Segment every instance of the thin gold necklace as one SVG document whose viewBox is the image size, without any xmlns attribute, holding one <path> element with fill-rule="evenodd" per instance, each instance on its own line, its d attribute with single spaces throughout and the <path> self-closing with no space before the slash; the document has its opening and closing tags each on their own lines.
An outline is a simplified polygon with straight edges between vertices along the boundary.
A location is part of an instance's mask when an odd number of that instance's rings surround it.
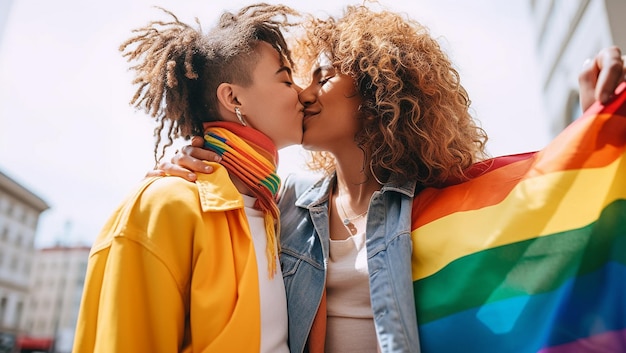
<svg viewBox="0 0 626 353">
<path fill-rule="evenodd" d="M 365 216 L 368 212 L 368 210 L 367 210 L 360 214 L 350 217 L 347 214 L 343 206 L 343 204 L 342 200 L 339 200 L 339 206 L 343 214 L 343 217 L 342 222 L 345 227 L 350 233 L 350 234 L 355 235 L 358 231 L 356 227 L 353 222 L 355 220 Z"/>
<path fill-rule="evenodd" d="M 342 211 L 344 217 L 342 221 L 345 226 L 355 220 L 364 216 L 368 213 L 368 210 L 364 211 L 363 213 L 350 217 L 348 217 L 347 213 L 344 208 L 342 203 L 340 200 L 339 205 Z"/>
</svg>

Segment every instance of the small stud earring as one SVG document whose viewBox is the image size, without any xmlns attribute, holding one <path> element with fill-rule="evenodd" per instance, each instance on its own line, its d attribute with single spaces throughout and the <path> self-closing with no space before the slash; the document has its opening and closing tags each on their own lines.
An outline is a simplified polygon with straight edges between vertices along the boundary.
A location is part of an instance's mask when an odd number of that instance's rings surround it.
<svg viewBox="0 0 626 353">
<path fill-rule="evenodd" d="M 235 107 L 235 112 L 238 119 L 242 126 L 247 126 L 247 125 L 244 119 L 242 114 L 239 109 L 239 107 Z"/>
</svg>

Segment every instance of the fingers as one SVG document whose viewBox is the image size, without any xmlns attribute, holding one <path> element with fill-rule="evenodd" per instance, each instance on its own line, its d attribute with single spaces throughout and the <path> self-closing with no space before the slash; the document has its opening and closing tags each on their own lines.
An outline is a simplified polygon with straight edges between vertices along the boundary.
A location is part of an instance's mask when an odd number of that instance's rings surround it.
<svg viewBox="0 0 626 353">
<path fill-rule="evenodd" d="M 204 149 L 204 139 L 200 136 L 193 136 L 191 140 L 191 144 L 184 146 L 180 152 L 177 151 L 176 155 L 180 154 L 193 157 L 201 160 L 218 162 L 222 161 L 218 154 L 212 151 Z"/>
<path fill-rule="evenodd" d="M 171 162 L 176 165 L 186 168 L 190 171 L 204 173 L 212 173 L 213 168 L 205 163 L 205 161 L 221 162 L 221 157 L 217 153 L 202 148 L 204 142 L 201 137 L 194 137 L 191 142 L 191 145 L 186 145 L 178 152 L 173 156 Z"/>
<path fill-rule="evenodd" d="M 157 169 L 148 172 L 145 177 L 169 175 L 181 177 L 189 181 L 194 181 L 198 179 L 196 173 L 204 173 L 208 174 L 214 171 L 212 167 L 208 165 L 205 161 L 221 162 L 221 157 L 212 151 L 203 149 L 204 141 L 202 137 L 196 136 L 191 139 L 191 144 L 185 146 L 174 154 L 170 162 L 161 162 Z"/>
<path fill-rule="evenodd" d="M 204 139 L 202 137 L 198 136 L 193 136 L 191 142 L 191 146 L 196 147 L 203 147 L 204 143 Z"/>
<path fill-rule="evenodd" d="M 624 57 L 618 47 L 613 46 L 601 50 L 593 59 L 589 59 L 583 64 L 583 68 L 579 76 L 580 96 L 581 106 L 585 111 L 596 99 L 605 105 L 611 99 L 617 87 L 625 78 L 626 69 Z"/>
<path fill-rule="evenodd" d="M 162 171 L 163 175 L 167 175 L 180 177 L 192 182 L 196 181 L 197 177 L 196 174 L 185 168 L 179 165 L 168 162 L 161 162 L 157 168 Z"/>
<path fill-rule="evenodd" d="M 169 169 L 177 175 L 181 172 L 178 168 L 184 169 L 188 172 L 211 173 L 213 172 L 213 168 L 205 163 L 205 161 L 221 162 L 221 158 L 213 151 L 206 150 L 200 147 L 203 145 L 203 140 L 194 138 L 191 145 L 185 146 L 172 157 L 171 163 L 167 165 L 165 171 L 171 174 Z"/>
<path fill-rule="evenodd" d="M 600 60 L 598 63 L 600 69 L 600 73 L 599 75 L 595 93 L 595 98 L 605 105 L 614 93 L 616 87 L 624 80 L 624 64 L 620 49 L 616 47 L 602 49 Z"/>
<path fill-rule="evenodd" d="M 583 63 L 583 67 L 581 72 L 579 75 L 579 94 L 581 107 L 584 112 L 588 107 L 592 105 L 595 100 L 595 89 L 597 84 L 597 80 L 599 75 L 599 69 L 596 64 L 595 59 L 588 59 Z"/>
<path fill-rule="evenodd" d="M 153 177 L 162 176 L 166 175 L 164 171 L 160 169 L 153 169 L 155 170 L 151 170 L 146 173 L 145 177 Z"/>
<path fill-rule="evenodd" d="M 188 173 L 190 172 L 209 173 L 213 172 L 213 168 L 201 160 L 195 158 L 185 154 L 181 151 L 172 157 L 172 162 L 168 164 L 167 169 L 165 169 L 167 173 L 170 173 L 170 169 L 175 172 L 178 173 L 179 168 L 184 170 Z"/>
<path fill-rule="evenodd" d="M 174 158 L 180 158 L 187 157 L 207 161 L 218 162 L 221 160 L 218 155 L 214 151 L 206 150 L 200 147 L 195 147 L 192 145 L 186 145 L 178 152 L 174 156 L 173 161 L 174 163 Z"/>
<path fill-rule="evenodd" d="M 170 175 L 177 176 L 181 177 L 190 181 L 195 181 L 196 177 L 195 173 L 189 173 L 189 171 L 183 168 L 177 166 L 173 164 L 166 162 L 162 162 L 153 170 L 151 170 L 146 173 L 145 177 L 156 177 Z"/>
</svg>

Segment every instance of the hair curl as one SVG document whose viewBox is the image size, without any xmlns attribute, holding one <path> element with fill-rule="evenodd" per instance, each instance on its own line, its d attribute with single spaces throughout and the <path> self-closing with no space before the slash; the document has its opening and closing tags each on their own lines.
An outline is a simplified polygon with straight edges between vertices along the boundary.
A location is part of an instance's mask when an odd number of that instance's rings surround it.
<svg viewBox="0 0 626 353">
<path fill-rule="evenodd" d="M 288 16 L 300 16 L 295 10 L 285 6 L 260 3 L 245 7 L 236 13 L 224 12 L 215 27 L 204 35 L 197 18 L 197 29 L 182 22 L 170 11 L 159 8 L 171 17 L 171 21 L 154 21 L 143 27 L 133 31 L 136 35 L 123 43 L 119 49 L 129 62 L 134 61 L 139 63 L 130 68 L 136 72 L 133 83 L 139 86 L 130 103 L 138 109 L 142 108 L 158 122 L 154 132 L 156 139 L 154 154 L 156 163 L 163 157 L 166 148 L 172 145 L 175 138 L 203 134 L 202 123 L 220 119 L 217 108 L 216 88 L 224 81 L 244 85 L 251 84 L 251 74 L 259 58 L 255 50 L 259 41 L 267 42 L 277 50 L 281 58 L 285 58 L 293 65 L 291 54 L 281 31 L 295 25 Z M 167 141 L 162 143 L 162 132 L 167 127 Z"/>
<path fill-rule="evenodd" d="M 356 134 L 355 140 L 365 153 L 370 171 L 379 179 L 386 179 L 393 174 L 402 181 L 415 180 L 423 185 L 436 185 L 450 178 L 464 179 L 466 169 L 480 159 L 486 157 L 485 146 L 487 135 L 469 113 L 470 100 L 466 91 L 460 83 L 460 76 L 438 43 L 429 33 L 428 29 L 419 23 L 389 11 L 374 11 L 365 6 L 348 6 L 340 18 L 317 19 L 310 17 L 305 24 L 305 34 L 292 49 L 295 57 L 302 61 L 301 66 L 309 70 L 320 53 L 327 54 L 338 71 L 353 78 L 358 92 L 363 100 L 359 115 L 363 120 L 363 129 Z M 334 170 L 335 162 L 330 154 L 322 152 L 312 152 L 312 168 L 330 173 Z"/>
</svg>

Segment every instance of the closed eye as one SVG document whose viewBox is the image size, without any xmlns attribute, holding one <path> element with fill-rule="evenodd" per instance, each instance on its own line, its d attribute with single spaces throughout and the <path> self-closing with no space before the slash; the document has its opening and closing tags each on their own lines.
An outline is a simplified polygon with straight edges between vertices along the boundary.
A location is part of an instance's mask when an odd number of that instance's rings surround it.
<svg viewBox="0 0 626 353">
<path fill-rule="evenodd" d="M 288 86 L 291 87 L 294 83 L 292 79 L 292 73 L 291 69 L 287 66 L 282 66 L 276 73 L 276 75 L 281 75 L 284 80 L 283 83 L 284 83 Z"/>
<path fill-rule="evenodd" d="M 318 82 L 318 84 L 323 85 L 329 81 L 333 76 L 328 76 L 330 77 L 326 77 L 322 79 Z"/>
<path fill-rule="evenodd" d="M 323 85 L 333 78 L 334 76 L 335 78 L 335 68 L 331 66 L 322 66 L 318 72 L 317 72 L 321 78 L 318 82 L 319 85 Z"/>
</svg>

